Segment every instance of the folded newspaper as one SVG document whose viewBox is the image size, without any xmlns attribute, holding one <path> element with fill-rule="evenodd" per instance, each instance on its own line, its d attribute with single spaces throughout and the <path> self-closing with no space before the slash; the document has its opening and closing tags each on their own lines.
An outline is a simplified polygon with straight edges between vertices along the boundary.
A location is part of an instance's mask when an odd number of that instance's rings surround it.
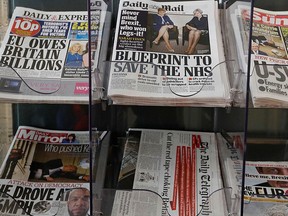
<svg viewBox="0 0 288 216">
<path fill-rule="evenodd" d="M 91 61 L 92 69 L 97 68 L 103 26 L 105 14 L 105 3 L 101 1 L 91 1 L 94 2 L 91 12 L 91 37 L 94 41 L 91 44 L 91 59 L 89 59 L 88 33 L 88 15 L 87 11 L 57 11 L 50 12 L 42 11 L 21 7 L 16 7 L 14 11 L 6 34 L 0 49 L 0 100 L 9 102 L 30 101 L 40 103 L 44 102 L 47 103 L 64 102 L 69 103 L 88 103 L 89 93 L 89 61 Z M 96 79 L 92 84 L 99 83 Z"/>
<path fill-rule="evenodd" d="M 0 171 L 0 215 L 11 216 L 25 215 L 46 216 L 59 215 L 67 216 L 76 215 L 77 211 L 80 215 L 86 216 L 90 211 L 90 196 L 89 183 L 90 177 L 89 168 L 90 164 L 89 155 L 89 137 L 87 131 L 62 131 L 48 130 L 31 127 L 20 126 L 17 131 L 10 148 L 2 165 Z M 72 205 L 80 199 L 83 205 Z"/>
<path fill-rule="evenodd" d="M 228 208 L 228 212 L 232 214 L 239 215 L 241 207 L 242 182 L 243 168 L 244 140 L 244 134 L 240 132 L 231 132 L 223 134 L 219 133 L 216 134 L 219 153 L 219 157 L 223 179 L 224 185 L 227 190 L 225 190 L 227 206 Z"/>
<path fill-rule="evenodd" d="M 288 215 L 288 179 L 287 175 L 288 171 L 288 161 L 246 161 L 245 183 L 244 202 L 244 211 L 245 215 L 251 216 L 258 215 L 268 216 L 281 215 Z"/>
<path fill-rule="evenodd" d="M 288 59 L 287 53 L 288 37 L 288 11 L 272 11 L 255 8 L 253 10 L 253 20 L 250 16 L 250 6 L 244 5 L 239 5 L 235 12 L 236 18 L 232 18 L 234 21 L 235 32 L 241 32 L 241 37 L 237 36 L 239 51 L 241 57 L 239 58 L 243 68 L 247 68 L 248 58 L 247 45 L 249 41 L 250 22 L 254 22 L 252 24 L 251 53 L 251 59 L 249 75 L 250 77 L 250 87 L 251 95 L 254 107 L 288 107 L 288 85 L 286 84 Z"/>
<path fill-rule="evenodd" d="M 191 216 L 202 215 L 220 216 L 227 215 L 227 209 L 218 159 L 218 155 L 215 134 L 211 133 L 162 130 L 136 129 L 129 129 L 129 136 L 125 152 L 119 177 L 119 182 L 123 185 L 124 178 L 132 180 L 132 188 L 123 190 L 117 189 L 112 212 L 113 216 L 125 215 L 129 216 L 140 215 L 167 215 L 180 216 L 187 215 Z M 133 146 L 138 139 L 138 148 Z M 135 168 L 133 169 L 133 163 Z"/>
<path fill-rule="evenodd" d="M 149 0 L 140 2 L 133 0 L 120 0 L 112 57 L 110 63 L 108 93 L 114 104 L 155 105 L 188 106 L 217 106 L 221 107 L 230 106 L 230 89 L 223 48 L 217 2 L 213 1 L 202 1 L 184 2 L 180 1 L 174 2 L 160 2 Z"/>
</svg>

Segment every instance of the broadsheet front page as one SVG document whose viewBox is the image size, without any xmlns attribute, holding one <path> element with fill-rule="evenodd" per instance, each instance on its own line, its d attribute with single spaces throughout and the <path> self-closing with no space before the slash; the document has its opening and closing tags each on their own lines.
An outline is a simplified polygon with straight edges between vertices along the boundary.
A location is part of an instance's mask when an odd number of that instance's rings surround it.
<svg viewBox="0 0 288 216">
<path fill-rule="evenodd" d="M 262 215 L 266 216 L 281 215 L 288 215 L 288 210 L 287 206 L 288 204 L 288 189 L 287 191 L 288 183 L 288 179 L 287 175 L 288 171 L 288 165 L 287 161 L 247 161 L 246 164 L 245 181 L 244 204 L 244 209 L 245 215 L 251 216 L 254 215 Z"/>
<path fill-rule="evenodd" d="M 112 58 L 110 64 L 110 74 L 108 90 L 108 96 L 112 99 L 115 104 L 130 104 L 143 105 L 156 104 L 160 105 L 215 106 L 228 106 L 230 103 L 229 84 L 224 57 L 220 25 L 218 13 L 217 2 L 211 1 L 194 1 L 192 5 L 190 2 L 167 2 L 145 1 L 140 2 L 134 0 L 128 1 L 120 0 Z M 161 13 L 165 13 L 162 22 Z"/>
<path fill-rule="evenodd" d="M 94 6 L 91 12 L 91 35 L 92 39 L 91 48 L 91 59 L 89 60 L 88 39 L 88 15 L 87 11 L 57 11 L 49 12 L 20 7 L 16 7 L 14 11 L 7 31 L 0 50 L 0 96 L 1 100 L 14 101 L 52 102 L 58 101 L 65 102 L 88 103 L 89 89 L 89 84 L 88 80 L 89 74 L 88 68 L 90 60 L 95 68 L 98 63 L 99 51 L 103 22 L 103 17 L 105 17 L 105 8 L 101 5 L 106 3 L 100 1 L 93 1 Z"/>
<path fill-rule="evenodd" d="M 246 44 L 249 36 L 250 22 L 252 22 L 251 55 L 251 62 L 249 74 L 250 78 L 250 87 L 253 103 L 255 107 L 288 107 L 288 85 L 286 84 L 287 76 L 287 68 L 288 62 L 287 58 L 288 26 L 288 15 L 287 11 L 270 11 L 257 8 L 253 8 L 253 20 L 250 16 L 250 7 L 244 5 L 240 5 L 237 12 L 241 17 L 240 27 L 246 31 L 241 34 L 243 44 Z M 245 65 L 244 61 L 241 62 L 246 66 Z"/>
<path fill-rule="evenodd" d="M 0 215 L 10 216 L 27 215 L 44 216 L 57 215 L 70 216 L 69 212 L 82 212 L 85 216 L 89 211 L 90 194 L 89 185 L 90 176 L 89 171 L 89 140 L 88 132 L 84 131 L 60 131 L 48 130 L 37 128 L 21 126 L 17 131 L 13 141 L 0 170 Z M 78 195 L 82 196 L 82 209 L 72 207 L 72 196 L 77 200 Z"/>
<path fill-rule="evenodd" d="M 218 157 L 216 142 L 214 133 L 193 132 L 161 130 L 137 129 L 132 129 L 128 132 L 133 132 L 134 141 L 138 135 L 140 141 L 135 174 L 132 190 L 118 190 L 116 193 L 112 215 L 114 216 L 127 215 L 131 216 L 138 215 L 177 215 L 181 216 L 188 215 L 194 216 L 201 215 L 221 216 L 226 215 L 226 205 L 220 171 Z M 121 173 L 120 180 L 123 179 L 123 171 Z M 123 169 L 127 168 L 124 162 Z"/>
</svg>

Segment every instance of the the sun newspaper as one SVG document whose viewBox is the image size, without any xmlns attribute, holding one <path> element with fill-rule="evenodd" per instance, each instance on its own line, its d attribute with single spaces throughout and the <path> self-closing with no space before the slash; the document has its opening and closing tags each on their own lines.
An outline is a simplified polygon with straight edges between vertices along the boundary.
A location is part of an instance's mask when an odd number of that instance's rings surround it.
<svg viewBox="0 0 288 216">
<path fill-rule="evenodd" d="M 288 75 L 288 71 L 287 67 L 288 63 L 287 55 L 288 33 L 288 15 L 287 11 L 270 11 L 257 8 L 253 8 L 253 18 L 250 17 L 250 12 L 251 10 L 249 6 L 239 5 L 238 9 L 238 13 L 241 17 L 242 22 L 239 22 L 241 27 L 244 31 L 242 34 L 242 41 L 247 43 L 249 37 L 250 22 L 252 22 L 252 29 L 251 48 L 251 61 L 249 74 L 250 78 L 250 87 L 252 100 L 255 107 L 288 107 L 288 86 L 286 82 Z"/>
<path fill-rule="evenodd" d="M 114 104 L 158 105 L 187 106 L 229 106 L 231 101 L 229 93 L 230 89 L 224 56 L 217 2 L 213 1 L 203 1 L 183 2 L 165 2 L 149 1 L 121 0 L 119 4 L 119 8 L 112 56 L 110 64 L 110 69 L 108 91 L 108 95 L 112 100 Z M 161 17 L 156 13 L 162 13 L 161 10 L 167 14 L 163 18 L 166 22 L 164 26 L 160 21 Z M 169 40 L 163 39 L 169 36 Z"/>
<path fill-rule="evenodd" d="M 245 215 L 263 215 L 267 216 L 280 215 L 288 215 L 288 210 L 287 206 L 288 204 L 288 176 L 287 178 L 288 162 L 286 161 L 246 161 L 245 183 L 244 200 L 244 209 Z"/>
<path fill-rule="evenodd" d="M 40 11 L 29 8 L 19 7 L 15 8 L 4 39 L 0 49 L 0 96 L 1 100 L 12 102 L 17 101 L 31 101 L 39 103 L 45 102 L 46 103 L 64 102 L 71 103 L 88 103 L 89 93 L 89 62 L 90 60 L 93 68 L 97 67 L 101 40 L 105 14 L 105 10 L 104 1 L 91 1 L 91 40 L 91 59 L 89 59 L 88 40 L 88 11 Z"/>
<path fill-rule="evenodd" d="M 242 167 L 243 165 L 244 143 L 244 134 L 240 132 L 230 132 L 225 134 L 221 133 L 216 133 L 217 140 L 219 157 L 221 170 L 223 178 L 223 183 L 225 188 L 226 200 L 227 204 L 228 212 L 232 214 L 239 213 L 240 209 L 241 202 L 242 184 L 242 179 L 243 171 Z"/>
<path fill-rule="evenodd" d="M 164 216 L 169 215 L 181 216 L 188 215 L 192 216 L 201 215 L 222 216 L 227 214 L 226 204 L 219 164 L 216 140 L 214 133 L 193 132 L 161 130 L 139 129 L 130 129 L 128 134 L 132 133 L 131 140 L 135 141 L 139 139 L 139 150 L 136 156 L 126 154 L 122 165 L 123 171 L 119 179 L 123 180 L 123 172 L 124 174 L 128 157 L 133 161 L 137 160 L 134 178 L 131 179 L 133 187 L 129 189 L 121 190 L 116 191 L 112 213 L 113 216 L 125 215 L 130 216 L 139 215 L 139 211 L 143 215 L 160 215 Z"/>
<path fill-rule="evenodd" d="M 87 131 L 65 131 L 47 130 L 38 128 L 21 126 L 17 131 L 13 141 L 0 170 L 0 215 L 10 216 L 27 215 L 43 216 L 54 215 L 68 216 L 70 211 L 81 211 L 89 213 L 89 193 L 89 182 L 90 178 L 89 169 L 90 164 L 89 155 L 89 137 Z M 86 207 L 81 210 L 69 209 L 70 198 L 77 196 L 74 194 L 82 194 L 85 198 L 84 202 Z"/>
</svg>

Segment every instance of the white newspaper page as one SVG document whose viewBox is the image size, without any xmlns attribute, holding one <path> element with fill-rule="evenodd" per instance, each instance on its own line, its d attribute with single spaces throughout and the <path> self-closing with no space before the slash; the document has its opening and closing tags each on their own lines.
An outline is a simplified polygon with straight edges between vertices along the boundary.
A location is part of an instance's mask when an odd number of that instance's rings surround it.
<svg viewBox="0 0 288 216">
<path fill-rule="evenodd" d="M 288 169 L 288 165 L 287 161 L 246 161 L 245 183 L 244 202 L 245 203 L 244 208 L 245 215 L 263 215 L 267 216 L 278 215 L 287 215 L 288 211 L 287 204 L 288 204 L 287 197 L 288 178 L 287 175 Z"/>
<path fill-rule="evenodd" d="M 121 0 L 119 7 L 111 65 L 108 94 L 115 103 L 125 103 L 140 104 L 151 103 L 179 105 L 183 104 L 191 106 L 198 103 L 209 105 L 224 106 L 229 103 L 229 83 L 224 58 L 222 41 L 218 16 L 218 8 L 214 1 L 194 1 L 192 5 L 190 2 L 163 2 L 145 1 L 140 3 L 134 0 L 128 1 Z"/>
<path fill-rule="evenodd" d="M 160 215 L 164 216 L 168 215 L 179 216 L 190 215 L 194 216 L 199 215 L 226 215 L 226 206 L 217 152 L 217 148 L 214 133 L 189 132 L 179 131 L 139 129 L 135 129 L 135 131 L 141 131 L 141 136 L 134 181 L 132 191 L 117 191 L 117 195 L 115 199 L 116 204 L 113 209 L 113 215 L 127 215 L 131 216 L 138 215 Z M 140 214 L 138 209 L 142 209 Z"/>
<path fill-rule="evenodd" d="M 225 190 L 226 194 L 227 206 L 230 213 L 235 213 L 240 211 L 242 187 L 243 163 L 244 137 L 244 133 L 238 132 L 228 132 L 229 139 L 225 138 L 220 132 L 216 134 L 217 138 L 217 142 L 219 151 L 219 158 L 220 162 L 224 185 L 227 190 Z"/>
<path fill-rule="evenodd" d="M 88 103 L 89 87 L 88 79 L 89 75 L 88 68 L 89 63 L 88 54 L 88 16 L 87 11 L 55 12 L 48 12 L 36 10 L 28 8 L 16 7 L 14 11 L 7 31 L 0 50 L 0 98 L 4 100 L 11 101 L 53 102 L 57 101 L 61 102 Z M 92 64 L 98 57 L 97 49 L 100 45 L 97 37 L 100 25 L 103 21 L 101 18 L 101 4 L 93 13 L 93 18 L 99 19 L 99 22 L 92 27 L 95 41 L 91 47 L 91 52 Z M 95 61 L 96 66 L 98 61 Z"/>
<path fill-rule="evenodd" d="M 288 63 L 287 56 L 288 21 L 288 11 L 270 11 L 254 8 L 252 33 L 251 44 L 251 62 L 249 75 L 251 76 L 250 83 L 251 95 L 255 107 L 287 107 L 288 103 L 288 85 L 286 84 L 287 76 L 287 67 Z M 239 8 L 243 20 L 250 20 L 250 8 L 243 6 Z"/>
<path fill-rule="evenodd" d="M 90 195 L 89 182 L 90 178 L 89 171 L 89 145 L 88 132 L 84 131 L 57 131 L 21 126 L 18 129 L 4 162 L 1 166 L 0 173 L 0 215 L 11 216 L 29 215 L 42 216 L 52 216 L 57 215 L 61 216 L 82 215 L 88 215 L 90 211 Z M 81 200 L 81 205 L 74 205 L 76 200 Z"/>
</svg>

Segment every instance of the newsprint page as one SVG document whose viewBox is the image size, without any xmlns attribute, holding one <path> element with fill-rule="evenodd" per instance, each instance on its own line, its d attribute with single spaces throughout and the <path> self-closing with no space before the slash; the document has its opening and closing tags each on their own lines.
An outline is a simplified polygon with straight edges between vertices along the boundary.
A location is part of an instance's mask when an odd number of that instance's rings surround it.
<svg viewBox="0 0 288 216">
<path fill-rule="evenodd" d="M 175 2 L 138 1 L 132 0 L 128 1 L 120 0 L 113 50 L 110 66 L 108 93 L 114 104 L 154 105 L 191 106 L 217 106 L 224 107 L 230 105 L 230 89 L 224 56 L 217 2 L 213 1 L 203 1 L 183 2 L 179 1 Z"/>
<path fill-rule="evenodd" d="M 0 96 L 1 100 L 12 101 L 31 101 L 39 103 L 43 102 L 50 103 L 57 101 L 71 103 L 88 103 L 89 89 L 88 75 L 89 61 L 92 61 L 93 67 L 97 67 L 101 37 L 102 29 L 104 21 L 105 11 L 104 2 L 100 1 L 92 1 L 93 5 L 91 13 L 91 36 L 94 40 L 91 44 L 91 59 L 89 59 L 88 40 L 88 15 L 87 11 L 60 11 L 47 12 L 21 7 L 16 7 L 14 11 L 6 34 L 0 49 Z"/>
<path fill-rule="evenodd" d="M 89 204 L 90 200 L 89 181 L 90 177 L 89 172 L 89 138 L 87 131 L 62 131 L 46 130 L 37 128 L 21 126 L 18 129 L 13 141 L 0 170 L 0 215 L 7 216 L 33 215 L 38 216 L 62 216 L 81 215 L 85 216 L 89 214 Z M 82 205 L 76 205 L 80 201 Z"/>
<path fill-rule="evenodd" d="M 125 147 L 131 152 L 124 154 L 119 180 L 124 181 L 125 176 L 130 179 L 131 173 L 131 163 L 135 163 L 134 178 L 131 179 L 133 185 L 131 189 L 121 190 L 120 188 L 116 192 L 112 213 L 113 216 L 141 216 L 145 215 L 162 216 L 182 216 L 186 215 L 193 216 L 199 215 L 222 216 L 227 215 L 226 205 L 219 164 L 215 133 L 210 133 L 161 130 L 137 129 L 130 129 L 129 132 L 130 145 Z M 139 140 L 137 148 L 135 140 Z"/>
<path fill-rule="evenodd" d="M 287 51 L 288 39 L 288 11 L 270 11 L 257 8 L 254 8 L 253 13 L 253 18 L 250 17 L 250 12 L 251 10 L 249 6 L 239 5 L 235 13 L 239 19 L 235 26 L 238 24 L 242 38 L 238 37 L 238 43 L 240 48 L 244 44 L 248 44 L 250 22 L 253 21 L 252 26 L 251 51 L 251 61 L 249 74 L 251 78 L 250 83 L 251 96 L 253 101 L 254 107 L 288 107 L 288 90 L 287 79 L 288 71 L 287 67 L 288 63 L 288 55 Z M 241 61 L 245 68 L 247 68 L 247 63 L 244 59 L 248 58 L 244 56 Z M 245 45 L 243 49 L 247 48 Z"/>
<path fill-rule="evenodd" d="M 262 216 L 287 215 L 288 213 L 288 203 L 287 199 L 288 191 L 287 189 L 288 185 L 288 179 L 287 175 L 288 171 L 288 161 L 247 161 L 246 164 L 245 180 L 244 207 L 245 216 L 264 215 Z"/>
</svg>

